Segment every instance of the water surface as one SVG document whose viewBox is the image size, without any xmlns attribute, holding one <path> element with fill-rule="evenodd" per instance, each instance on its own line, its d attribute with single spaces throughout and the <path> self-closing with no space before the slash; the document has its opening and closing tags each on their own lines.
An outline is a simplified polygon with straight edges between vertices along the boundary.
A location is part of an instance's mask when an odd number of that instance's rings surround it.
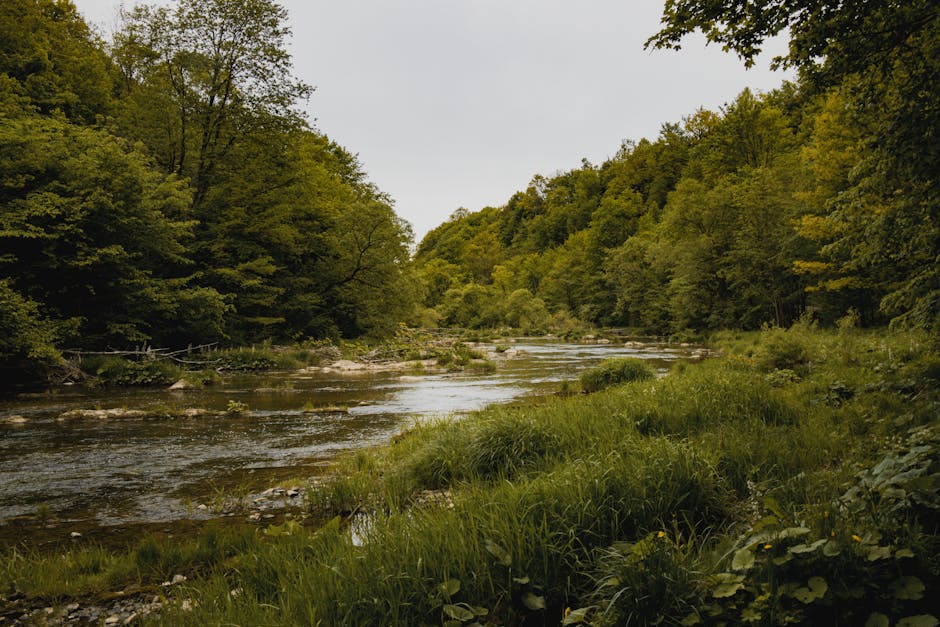
<svg viewBox="0 0 940 627">
<path fill-rule="evenodd" d="M 68 388 L 42 397 L 0 404 L 0 526 L 15 518 L 50 510 L 61 518 L 103 525 L 167 521 L 204 515 L 198 506 L 232 490 L 260 490 L 283 478 L 311 476 L 342 451 L 384 442 L 417 418 L 458 416 L 483 407 L 557 390 L 560 381 L 577 378 L 579 371 L 611 356 L 635 356 L 650 360 L 657 368 L 665 369 L 670 361 L 690 356 L 691 349 L 658 344 L 628 345 L 579 344 L 545 341 L 522 341 L 514 345 L 519 355 L 499 363 L 494 373 L 450 372 L 407 373 L 395 372 L 348 373 L 300 372 L 226 377 L 221 384 L 196 391 L 144 390 L 83 390 Z M 111 418 L 61 418 L 70 409 L 144 409 L 148 415 Z M 232 400 L 248 405 L 248 412 L 179 417 L 180 409 L 225 410 Z"/>
</svg>

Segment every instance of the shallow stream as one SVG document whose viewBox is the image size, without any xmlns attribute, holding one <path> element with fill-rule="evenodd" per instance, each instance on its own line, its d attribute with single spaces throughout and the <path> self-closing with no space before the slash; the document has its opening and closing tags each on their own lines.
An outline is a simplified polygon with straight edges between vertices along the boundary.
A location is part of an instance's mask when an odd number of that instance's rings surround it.
<svg viewBox="0 0 940 627">
<path fill-rule="evenodd" d="M 416 419 L 457 416 L 490 405 L 558 391 L 561 381 L 577 378 L 580 371 L 610 356 L 633 356 L 648 359 L 662 371 L 674 360 L 691 357 L 695 349 L 654 343 L 590 344 L 521 340 L 513 345 L 515 357 L 499 361 L 495 372 L 370 372 L 342 373 L 314 371 L 227 376 L 221 384 L 198 390 L 92 390 L 64 388 L 48 394 L 0 404 L 0 528 L 25 517 L 51 516 L 87 527 L 176 521 L 211 516 L 211 503 L 230 493 L 252 494 L 285 479 L 314 476 L 340 452 L 386 441 Z M 142 414 L 101 418 L 62 416 L 73 409 L 144 409 Z M 225 413 L 232 400 L 248 407 L 243 413 Z M 182 416 L 186 410 L 215 410 L 205 415 Z"/>
</svg>

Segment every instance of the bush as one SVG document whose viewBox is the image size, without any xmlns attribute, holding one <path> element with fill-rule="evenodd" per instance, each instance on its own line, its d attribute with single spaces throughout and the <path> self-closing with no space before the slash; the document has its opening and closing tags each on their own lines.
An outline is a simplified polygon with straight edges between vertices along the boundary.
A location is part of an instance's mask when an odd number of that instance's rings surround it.
<svg viewBox="0 0 940 627">
<path fill-rule="evenodd" d="M 597 366 L 583 373 L 580 378 L 583 391 L 588 392 L 594 392 L 621 383 L 651 379 L 655 376 L 654 371 L 645 361 L 635 358 L 616 358 L 606 360 Z"/>
<path fill-rule="evenodd" d="M 208 361 L 214 364 L 218 370 L 239 371 L 255 371 L 274 370 L 286 366 L 275 352 L 270 350 L 244 349 L 233 349 L 208 354 Z"/>
<path fill-rule="evenodd" d="M 182 371 L 178 366 L 169 362 L 155 360 L 140 362 L 134 362 L 118 357 L 106 356 L 86 357 L 82 364 L 82 369 L 91 376 L 94 383 L 104 386 L 157 386 L 170 385 L 180 378 Z"/>
<path fill-rule="evenodd" d="M 807 345 L 811 339 L 799 331 L 803 329 L 795 326 L 791 329 L 785 330 L 777 328 L 767 329 L 762 333 L 761 344 L 755 356 L 758 367 L 767 372 L 778 370 L 790 370 L 801 376 L 805 376 L 810 370 L 812 359 L 812 351 Z"/>
</svg>

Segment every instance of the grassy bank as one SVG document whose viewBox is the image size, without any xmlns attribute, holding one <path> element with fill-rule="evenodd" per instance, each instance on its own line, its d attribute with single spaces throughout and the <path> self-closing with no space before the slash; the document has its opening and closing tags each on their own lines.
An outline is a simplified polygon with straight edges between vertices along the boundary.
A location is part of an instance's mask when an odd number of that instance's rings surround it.
<svg viewBox="0 0 940 627">
<path fill-rule="evenodd" d="M 930 597 L 937 592 L 938 564 L 940 360 L 923 335 L 845 330 L 827 332 L 802 326 L 753 334 L 724 334 L 713 339 L 725 355 L 699 364 L 679 364 L 665 378 L 637 380 L 594 393 L 521 408 L 492 408 L 462 420 L 416 425 L 390 445 L 344 457 L 334 478 L 309 490 L 308 517 L 253 532 L 203 538 L 171 547 L 147 540 L 120 554 L 85 549 L 58 556 L 15 555 L 0 572 L 0 586 L 52 604 L 187 573 L 187 584 L 164 589 L 167 603 L 153 622 L 167 624 L 610 624 L 813 624 L 932 625 Z"/>
</svg>

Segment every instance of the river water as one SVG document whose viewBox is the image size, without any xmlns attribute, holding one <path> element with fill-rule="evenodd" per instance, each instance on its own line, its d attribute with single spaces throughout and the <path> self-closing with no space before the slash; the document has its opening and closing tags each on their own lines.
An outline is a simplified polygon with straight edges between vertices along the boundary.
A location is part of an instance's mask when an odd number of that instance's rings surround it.
<svg viewBox="0 0 940 627">
<path fill-rule="evenodd" d="M 436 417 L 447 419 L 490 405 L 557 391 L 561 381 L 577 378 L 580 371 L 608 357 L 639 356 L 664 371 L 673 360 L 691 357 L 693 349 L 660 344 L 577 344 L 547 341 L 518 341 L 514 358 L 499 361 L 495 372 L 480 375 L 469 372 L 396 372 L 338 373 L 311 371 L 226 377 L 221 384 L 198 390 L 90 390 L 67 388 L 43 396 L 0 403 L 0 526 L 40 514 L 97 526 L 171 521 L 208 515 L 199 506 L 225 493 L 258 491 L 283 479 L 316 475 L 339 452 L 386 441 L 415 420 Z M 69 418 L 62 415 L 74 409 L 144 409 L 143 414 L 102 418 Z M 224 412 L 232 400 L 246 405 L 248 410 L 237 414 Z M 212 411 L 204 415 L 183 416 L 185 409 Z"/>
</svg>

